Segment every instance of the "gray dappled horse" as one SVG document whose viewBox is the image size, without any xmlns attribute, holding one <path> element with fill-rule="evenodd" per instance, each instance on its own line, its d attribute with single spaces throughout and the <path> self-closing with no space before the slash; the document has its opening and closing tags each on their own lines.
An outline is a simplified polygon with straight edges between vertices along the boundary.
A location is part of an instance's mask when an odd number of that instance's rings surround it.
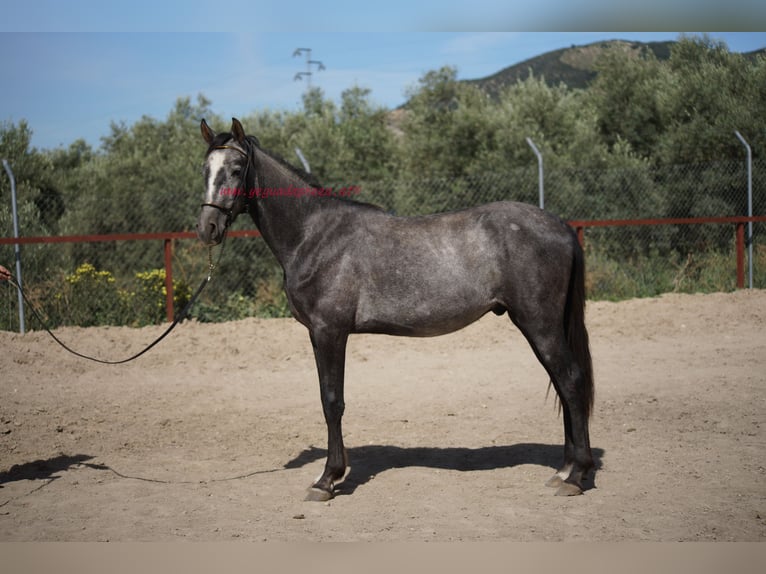
<svg viewBox="0 0 766 574">
<path fill-rule="evenodd" d="M 593 467 L 588 428 L 594 393 L 588 337 L 584 321 L 584 256 L 573 230 L 561 220 L 533 206 L 514 202 L 498 202 L 453 212 L 413 217 L 397 217 L 375 206 L 334 197 L 295 192 L 318 187 L 310 176 L 262 149 L 255 137 L 246 135 L 240 122 L 233 118 L 230 133 L 215 134 L 203 119 L 200 128 L 208 147 L 204 163 L 206 194 L 197 225 L 199 239 L 210 246 L 221 242 L 228 227 L 239 214 L 247 211 L 284 271 L 284 286 L 292 315 L 308 329 L 318 371 L 323 409 L 328 431 L 328 454 L 324 472 L 310 488 L 310 498 L 325 500 L 333 496 L 335 482 L 343 479 L 348 464 L 340 426 L 344 408 L 344 368 L 347 339 L 350 333 L 378 333 L 407 336 L 435 336 L 459 330 L 491 311 L 499 315 L 507 312 L 512 322 L 519 328 L 550 377 L 563 411 L 565 441 L 563 466 L 546 484 L 558 487 L 557 495 L 582 494 L 582 479 Z"/>
</svg>

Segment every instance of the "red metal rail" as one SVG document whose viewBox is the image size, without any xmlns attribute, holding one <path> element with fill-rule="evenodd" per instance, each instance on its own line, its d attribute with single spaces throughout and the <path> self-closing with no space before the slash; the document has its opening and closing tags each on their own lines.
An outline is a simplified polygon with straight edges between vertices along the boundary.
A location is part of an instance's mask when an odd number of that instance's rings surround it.
<svg viewBox="0 0 766 574">
<path fill-rule="evenodd" d="M 68 243 L 119 241 L 162 240 L 164 244 L 164 257 L 166 300 L 166 315 L 168 322 L 172 322 L 174 318 L 172 260 L 172 241 L 179 239 L 192 239 L 197 238 L 196 232 L 160 232 L 158 233 L 129 233 L 90 235 L 53 236 L 22 237 L 16 238 L 0 238 L 0 245 L 10 244 Z M 228 237 L 259 237 L 260 233 L 256 230 L 238 230 L 227 232 Z"/>
<path fill-rule="evenodd" d="M 160 240 L 164 242 L 164 263 L 165 271 L 167 320 L 172 321 L 174 316 L 173 305 L 172 262 L 172 241 L 180 239 L 195 239 L 198 235 L 194 232 L 161 232 L 157 233 L 126 233 L 94 235 L 48 236 L 9 238 L 0 238 L 0 245 L 13 244 L 70 243 L 114 241 Z M 584 246 L 584 229 L 590 227 L 613 227 L 659 225 L 718 224 L 735 224 L 737 271 L 737 288 L 744 288 L 745 224 L 751 222 L 766 222 L 766 216 L 734 216 L 729 217 L 664 218 L 660 219 L 583 220 L 574 220 L 567 222 L 576 230 L 580 244 Z M 229 231 L 229 237 L 259 237 L 260 233 L 256 230 Z"/>
<path fill-rule="evenodd" d="M 604 220 L 582 221 L 578 220 L 568 221 L 569 225 L 575 228 L 580 244 L 584 246 L 584 228 L 589 227 L 610 227 L 633 226 L 660 225 L 707 224 L 733 224 L 737 227 L 735 232 L 737 271 L 737 288 L 744 288 L 744 262 L 745 240 L 745 224 L 751 222 L 766 222 L 766 216 L 734 216 L 732 217 L 712 217 L 678 218 L 645 219 L 629 220 Z"/>
</svg>

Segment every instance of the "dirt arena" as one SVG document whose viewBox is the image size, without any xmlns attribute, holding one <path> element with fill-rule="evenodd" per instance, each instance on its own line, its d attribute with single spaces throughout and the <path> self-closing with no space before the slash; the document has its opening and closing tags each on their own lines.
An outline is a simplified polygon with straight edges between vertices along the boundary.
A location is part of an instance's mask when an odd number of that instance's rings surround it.
<svg viewBox="0 0 766 574">
<path fill-rule="evenodd" d="M 598 469 L 583 496 L 562 499 L 543 485 L 562 457 L 562 422 L 551 395 L 546 399 L 547 379 L 524 339 L 505 317 L 490 315 L 457 334 L 428 339 L 352 335 L 348 349 L 344 427 L 351 467 L 337 497 L 326 503 L 304 501 L 306 489 L 323 468 L 326 444 L 316 375 L 306 329 L 293 320 L 252 320 L 222 324 L 186 323 L 144 357 L 122 366 L 98 365 L 67 354 L 45 332 L 0 335 L 0 541 L 570 541 L 766 541 L 766 290 L 710 295 L 674 295 L 615 303 L 590 301 L 587 311 L 597 388 L 591 438 Z M 62 328 L 56 333 L 75 349 L 113 359 L 128 356 L 152 340 L 163 328 Z"/>
</svg>

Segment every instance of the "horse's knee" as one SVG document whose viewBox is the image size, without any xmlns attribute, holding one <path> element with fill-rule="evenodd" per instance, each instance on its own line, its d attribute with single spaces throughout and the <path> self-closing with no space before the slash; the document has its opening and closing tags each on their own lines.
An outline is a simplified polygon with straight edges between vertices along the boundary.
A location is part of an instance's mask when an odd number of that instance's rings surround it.
<svg viewBox="0 0 766 574">
<path fill-rule="evenodd" d="M 328 422 L 332 420 L 339 421 L 342 417 L 345 411 L 345 404 L 342 396 L 332 391 L 327 391 L 322 394 L 322 405 L 325 416 Z"/>
</svg>

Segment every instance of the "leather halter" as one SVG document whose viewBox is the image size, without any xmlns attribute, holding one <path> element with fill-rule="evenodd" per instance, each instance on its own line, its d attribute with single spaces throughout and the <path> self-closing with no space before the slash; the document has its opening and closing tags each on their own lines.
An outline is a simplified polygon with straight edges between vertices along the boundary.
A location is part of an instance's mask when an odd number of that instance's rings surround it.
<svg viewBox="0 0 766 574">
<path fill-rule="evenodd" d="M 212 207 L 218 209 L 226 215 L 225 229 L 229 227 L 233 220 L 233 210 L 212 202 L 210 203 L 202 203 L 200 207 Z M 244 178 L 246 181 L 247 173 L 250 167 L 250 155 L 245 151 L 236 147 L 227 145 L 221 145 L 212 149 L 228 149 L 236 151 L 240 153 L 246 157 L 247 161 L 244 172 Z"/>
</svg>

